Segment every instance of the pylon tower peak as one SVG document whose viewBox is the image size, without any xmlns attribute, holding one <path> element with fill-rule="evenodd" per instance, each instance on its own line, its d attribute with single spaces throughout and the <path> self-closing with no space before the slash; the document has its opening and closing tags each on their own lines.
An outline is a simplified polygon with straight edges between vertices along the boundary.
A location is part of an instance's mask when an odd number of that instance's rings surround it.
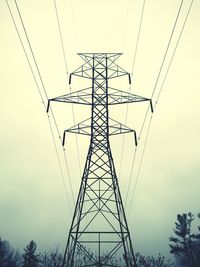
<svg viewBox="0 0 200 267">
<path fill-rule="evenodd" d="M 88 105 L 91 105 L 91 117 L 65 131 L 64 130 L 63 145 L 65 140 L 65 134 L 69 132 L 86 135 L 90 136 L 90 143 L 74 212 L 68 238 L 66 249 L 64 254 L 63 267 L 98 266 L 120 266 L 132 267 L 136 266 L 130 234 L 121 195 L 117 176 L 112 155 L 109 138 L 113 135 L 128 133 L 133 132 L 137 146 L 137 139 L 136 132 L 113 119 L 109 118 L 109 106 L 119 104 L 147 101 L 151 101 L 150 99 L 116 89 L 112 88 L 109 84 L 110 80 L 122 76 L 127 76 L 130 84 L 131 80 L 130 74 L 114 63 L 122 53 L 79 53 L 78 55 L 86 62 L 82 66 L 70 74 L 70 84 L 73 76 L 77 76 L 88 79 L 92 86 L 64 95 L 49 100 L 48 109 L 51 101 Z"/>
</svg>

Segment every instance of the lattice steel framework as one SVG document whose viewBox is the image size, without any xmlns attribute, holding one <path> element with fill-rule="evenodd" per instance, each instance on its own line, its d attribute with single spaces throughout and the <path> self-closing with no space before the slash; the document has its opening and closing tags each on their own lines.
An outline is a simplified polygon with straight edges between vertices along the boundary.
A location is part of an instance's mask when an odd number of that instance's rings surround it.
<svg viewBox="0 0 200 267">
<path fill-rule="evenodd" d="M 54 98 L 49 100 L 48 109 L 51 101 L 79 104 L 91 106 L 91 118 L 80 123 L 64 131 L 63 144 L 64 145 L 66 132 L 70 132 L 90 136 L 90 143 L 80 187 L 64 256 L 63 265 L 67 267 L 84 266 L 120 266 L 132 267 L 136 266 L 134 256 L 130 235 L 121 196 L 117 177 L 115 169 L 108 136 L 133 132 L 136 144 L 137 146 L 137 137 L 135 131 L 116 121 L 109 118 L 109 112 L 108 107 L 111 105 L 149 101 L 152 107 L 151 100 L 146 98 L 109 87 L 109 80 L 122 76 L 127 75 L 131 84 L 130 74 L 114 63 L 121 53 L 80 53 L 81 58 L 86 62 L 71 74 L 69 83 L 71 83 L 72 76 L 78 76 L 91 80 L 92 86 L 78 91 Z"/>
</svg>

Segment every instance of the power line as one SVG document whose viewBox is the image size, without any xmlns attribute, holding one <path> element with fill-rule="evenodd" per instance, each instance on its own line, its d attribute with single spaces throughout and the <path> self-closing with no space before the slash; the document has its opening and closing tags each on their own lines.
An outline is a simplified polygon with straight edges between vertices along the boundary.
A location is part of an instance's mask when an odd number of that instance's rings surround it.
<svg viewBox="0 0 200 267">
<path fill-rule="evenodd" d="M 155 110 L 157 104 L 161 94 L 165 82 L 170 68 L 176 52 L 184 29 L 187 21 L 193 4 L 193 0 L 192 0 L 188 9 L 188 11 L 184 20 L 180 33 L 178 38 L 174 49 L 169 63 L 167 69 L 162 83 L 153 109 Z M 136 179 L 134 189 L 132 195 L 131 202 L 129 210 L 129 216 L 132 207 L 135 194 L 137 185 L 138 183 L 139 175 L 141 170 L 142 162 L 144 157 L 144 153 L 145 151 L 148 138 L 152 121 L 153 117 L 153 115 L 152 113 L 149 123 L 145 140 L 145 143 L 143 148 L 142 155 L 140 162 L 138 171 L 136 177 Z"/>
<path fill-rule="evenodd" d="M 160 75 L 162 71 L 165 60 L 168 53 L 169 48 L 172 40 L 177 23 L 180 13 L 183 4 L 183 0 L 182 0 L 179 7 L 175 20 L 170 36 L 165 52 L 160 68 L 158 74 L 153 90 L 151 97 L 151 99 L 153 98 L 160 76 Z M 144 119 L 142 125 L 139 135 L 139 141 L 140 139 L 144 126 L 146 122 L 147 117 L 149 110 L 149 106 L 148 106 Z M 129 179 L 129 183 L 131 178 L 131 176 Z M 143 158 L 142 156 L 141 160 L 141 162 Z M 132 166 L 133 164 L 135 162 L 132 162 Z M 136 176 L 139 177 L 139 174 Z M 131 169 L 133 168 L 131 165 Z M 128 191 L 129 193 L 129 189 L 127 189 Z M 137 177 L 136 179 L 138 179 Z M 144 8 L 144 5 L 143 6 Z M 135 155 L 134 156 L 135 158 Z M 141 163 L 140 164 L 141 166 Z M 128 196 L 127 197 L 128 199 Z M 133 197 L 132 198 L 133 200 Z"/>
<path fill-rule="evenodd" d="M 170 68 L 177 49 L 180 40 L 186 23 L 193 3 L 193 0 L 192 0 L 190 4 L 190 6 L 186 16 L 180 33 L 174 50 L 168 66 L 161 86 L 158 95 L 157 99 L 155 103 L 154 108 L 155 109 L 166 79 Z M 181 2 L 171 34 L 161 65 L 155 85 L 153 90 L 152 97 L 153 98 L 160 77 L 168 52 L 176 27 L 181 10 L 183 2 L 182 0 Z M 44 99 L 43 97 L 39 86 L 30 61 L 19 32 L 15 21 L 11 10 L 7 0 L 6 1 L 7 5 L 16 30 L 21 44 L 27 60 L 33 76 L 44 107 L 45 107 Z M 149 130 L 151 125 L 152 117 L 151 118 L 148 128 L 147 136 L 146 136 L 144 149 L 142 153 L 142 157 L 136 179 L 136 183 L 134 187 L 134 192 L 132 198 L 133 199 L 135 194 L 136 188 L 141 167 L 147 140 L 149 134 Z M 26 31 L 24 24 L 22 20 L 22 25 L 25 30 L 25 34 L 32 54 L 37 70 L 37 72 L 39 68 L 36 61 L 31 44 Z M 142 126 L 139 136 L 140 139 L 140 137 L 144 127 L 148 112 L 149 108 L 148 106 L 148 108 Z M 52 116 L 54 120 L 55 125 L 59 135 L 60 140 L 61 138 L 59 130 L 59 129 L 52 111 Z M 38 74 L 40 78 L 42 85 L 43 87 L 44 85 L 43 80 L 41 80 L 42 77 L 40 72 L 38 72 Z M 17 1 L 15 0 L 16 6 L 19 13 L 19 8 L 17 4 Z M 48 99 L 46 91 L 44 86 L 44 89 L 45 95 Z M 19 14 L 20 20 L 22 19 L 20 12 Z M 131 172 L 132 174 L 133 165 L 131 168 Z M 72 190 L 71 183 L 71 179 L 70 181 L 70 186 Z M 133 162 L 135 162 L 135 154 L 134 157 Z M 56 10 L 57 17 L 58 15 L 58 10 L 57 12 Z M 73 119 L 75 120 L 74 116 L 74 112 L 73 115 Z M 57 18 L 58 22 L 59 24 L 59 18 Z M 61 29 L 59 26 L 60 32 L 61 33 Z M 69 170 L 67 165 L 68 174 Z M 127 113 L 126 115 L 126 121 L 127 119 Z M 79 165 L 80 163 L 80 158 L 79 160 Z M 61 34 L 61 39 L 62 39 L 62 35 Z M 134 63 L 133 67 L 136 64 Z M 63 44 L 63 48 L 64 50 L 64 46 Z M 135 150 L 136 154 L 137 150 Z M 129 193 L 129 189 L 128 187 L 128 191 Z M 143 13 L 144 10 L 141 12 Z M 66 55 L 65 58 L 66 60 Z M 143 8 L 144 9 L 144 5 Z M 56 9 L 57 10 L 57 6 Z"/>
<path fill-rule="evenodd" d="M 37 70 L 42 86 L 44 92 L 47 100 L 48 100 L 48 97 L 46 89 L 44 85 L 44 83 L 38 66 L 33 50 L 29 39 L 28 34 L 26 30 L 25 25 L 22 18 L 21 13 L 19 9 L 19 7 L 16 0 L 15 1 L 15 2 L 20 19 L 21 23 L 23 27 L 24 32 L 29 45 L 29 47 L 31 51 L 32 57 L 33 55 L 34 62 L 36 66 Z M 61 143 L 62 144 L 60 131 L 59 130 L 58 125 L 56 121 L 55 116 L 53 112 L 52 107 L 50 107 L 50 111 L 56 128 L 57 130 L 58 135 Z M 57 151 L 57 147 L 55 141 L 54 142 L 54 143 L 58 160 L 60 168 L 61 168 L 61 174 L 63 178 L 63 171 L 62 171 L 60 159 Z M 68 167 L 66 160 L 65 154 L 64 152 L 65 163 L 67 171 L 70 184 L 71 185 L 71 179 Z M 74 196 L 73 192 L 72 187 L 70 186 L 73 199 L 74 201 Z M 62 40 L 62 34 L 61 36 L 61 42 Z M 66 71 L 67 69 L 67 63 L 66 65 Z M 65 182 L 64 184 L 65 188 L 66 188 Z M 66 61 L 66 56 L 65 58 L 65 63 Z M 53 138 L 55 138 L 54 135 Z M 58 22 L 59 24 L 59 19 Z M 51 126 L 50 128 L 52 128 Z M 57 9 L 56 10 L 57 12 Z M 60 30 L 60 27 L 59 28 Z M 63 42 L 62 43 L 63 45 Z M 65 56 L 65 53 L 64 54 Z M 68 71 L 67 72 L 68 74 Z M 68 198 L 68 195 L 67 196 Z"/>
<path fill-rule="evenodd" d="M 52 0 L 54 1 L 54 7 L 56 15 L 57 22 L 58 26 L 59 35 L 62 49 L 64 62 L 65 66 L 66 73 L 68 77 L 68 81 L 69 79 L 69 73 L 68 69 L 67 60 L 65 49 L 64 43 L 63 40 L 63 36 L 60 24 L 60 22 L 58 10 L 56 2 L 56 0 Z M 81 170 L 80 157 L 78 141 L 77 136 L 76 137 L 76 145 L 78 160 L 79 166 L 79 170 L 81 176 Z M 75 114 L 73 104 L 71 104 L 73 120 L 74 125 L 76 124 L 75 119 Z M 69 86 L 70 92 L 71 94 L 71 86 Z M 71 4 L 72 6 L 72 3 Z"/>
<path fill-rule="evenodd" d="M 158 93 L 157 99 L 154 106 L 154 110 L 155 110 L 158 100 L 160 97 L 161 93 L 163 89 L 164 84 L 168 74 L 170 68 L 174 58 L 176 52 L 181 38 L 187 21 L 194 1 L 192 0 L 190 3 L 190 5 L 187 13 L 182 27 L 176 43 L 175 48 L 172 55 L 169 63 L 162 83 L 160 89 Z"/>
<path fill-rule="evenodd" d="M 151 99 L 153 98 L 155 91 L 157 87 L 158 82 L 162 71 L 165 60 L 168 53 L 169 48 L 174 34 L 175 30 L 178 20 L 182 7 L 184 0 L 182 0 L 177 14 L 175 20 L 169 40 L 166 48 L 162 62 L 160 67 L 156 81 L 154 87 L 151 97 Z"/>
<path fill-rule="evenodd" d="M 80 157 L 79 148 L 77 134 L 75 137 L 76 143 L 76 147 L 78 159 L 78 162 L 80 175 L 81 177 L 81 168 Z M 75 116 L 74 107 L 72 103 L 71 105 L 72 111 L 73 121 L 74 125 L 76 125 Z M 70 88 L 70 93 L 71 91 L 71 86 Z"/>
<path fill-rule="evenodd" d="M 65 163 L 67 168 L 68 175 L 70 178 L 70 174 L 68 165 L 67 161 L 65 148 L 63 146 L 63 151 Z M 69 179 L 71 192 L 72 192 L 73 202 L 75 206 L 75 198 L 73 193 L 73 189 L 71 181 L 71 179 Z"/>
<path fill-rule="evenodd" d="M 124 151 L 125 138 L 125 134 L 123 134 L 122 147 L 121 155 L 120 160 L 119 174 L 119 178 L 121 178 L 121 172 L 122 166 L 122 162 Z M 124 126 L 125 124 L 126 126 L 128 114 L 128 109 L 129 105 L 127 103 L 126 107 L 125 120 Z M 129 93 L 130 91 L 130 86 L 129 88 Z"/>
<path fill-rule="evenodd" d="M 145 6 L 146 0 L 144 0 L 143 3 L 141 15 L 140 19 L 139 28 L 137 36 L 137 39 L 135 49 L 134 55 L 132 68 L 131 75 L 132 76 L 133 74 L 133 70 L 134 72 L 135 65 L 137 54 L 139 42 L 140 36 L 142 25 L 144 13 Z"/>
<path fill-rule="evenodd" d="M 130 176 L 129 178 L 127 190 L 125 202 L 125 209 L 126 209 L 128 197 L 131 183 L 131 179 L 133 171 L 133 170 L 135 163 L 137 151 L 137 146 L 134 151 L 133 161 L 132 162 Z"/>
<path fill-rule="evenodd" d="M 51 133 L 52 137 L 55 150 L 58 162 L 61 175 L 65 190 L 67 198 L 67 201 L 70 208 L 70 212 L 72 215 L 72 210 L 69 197 L 68 194 L 66 185 L 64 175 L 61 164 L 60 158 L 58 153 L 58 149 L 57 148 L 54 134 L 51 123 L 49 116 L 47 115 L 49 123 Z M 71 186 L 71 181 L 70 184 Z"/>
<path fill-rule="evenodd" d="M 9 4 L 7 0 L 6 1 L 6 2 L 10 15 L 16 31 L 21 45 L 27 61 L 33 77 L 37 88 L 38 90 L 38 92 L 42 100 L 42 104 L 44 105 L 44 109 L 46 110 L 45 102 L 40 89 L 35 75 L 29 59 L 24 45 L 18 29 L 12 12 Z"/>
<path fill-rule="evenodd" d="M 142 153 L 142 155 L 139 166 L 138 171 L 136 177 L 136 179 L 132 195 L 130 207 L 129 208 L 128 217 L 130 216 L 130 212 L 132 207 L 133 201 L 135 194 L 138 182 L 141 169 L 143 160 L 146 147 L 149 134 L 152 121 L 153 115 L 153 113 L 150 118 L 149 124 L 148 127 L 146 136 L 144 145 Z"/>
<path fill-rule="evenodd" d="M 122 48 L 122 52 L 124 53 L 125 46 L 126 36 L 127 19 L 128 17 L 129 4 L 129 0 L 126 0 L 125 14 L 124 21 L 124 30 L 122 34 L 122 42 L 121 40 Z"/>
<path fill-rule="evenodd" d="M 73 3 L 72 0 L 70 0 L 71 11 L 72 19 L 72 24 L 74 35 L 74 40 L 76 47 L 76 51 L 77 49 L 77 38 L 76 29 L 74 15 Z M 81 167 L 80 158 L 79 149 L 78 140 L 77 136 L 75 136 L 76 144 L 76 146 L 78 158 L 79 169 L 80 175 L 81 177 Z M 76 124 L 75 117 L 74 107 L 72 103 L 71 108 L 72 106 L 72 112 L 74 125 Z M 70 87 L 70 94 L 72 91 L 71 85 L 70 84 L 69 89 Z"/>
<path fill-rule="evenodd" d="M 62 49 L 63 56 L 65 68 L 65 70 L 69 81 L 69 73 L 67 61 L 67 58 L 64 44 L 62 31 L 61 28 L 59 15 L 57 6 L 56 1 L 57 0 L 53 0 L 54 4 L 55 14 L 56 12 L 56 17 L 58 28 L 60 40 L 61 45 Z M 69 176 L 70 178 L 69 168 L 67 162 L 66 155 L 66 151 L 63 147 L 63 153 L 65 161 L 66 168 Z M 79 170 L 81 174 L 80 161 L 79 150 L 78 145 L 78 141 L 76 136 L 76 145 L 78 158 L 79 166 Z M 70 182 L 70 186 L 72 193 L 74 205 L 75 205 L 75 200 L 72 186 L 71 179 L 68 181 Z M 73 121 L 75 125 L 75 116 L 73 106 L 73 104 L 71 105 L 72 107 Z M 70 86 L 70 90 L 71 92 L 71 88 Z"/>
<path fill-rule="evenodd" d="M 128 183 L 127 191 L 126 194 L 125 207 L 126 209 L 129 194 L 130 190 L 131 181 L 132 179 L 133 171 L 135 164 L 136 159 L 138 150 L 137 151 L 137 146 L 134 151 L 133 158 L 131 165 L 131 169 L 129 178 Z M 142 124 L 138 137 L 138 144 L 140 141 L 141 137 L 145 124 L 149 110 L 150 106 L 148 104 L 147 112 L 146 110 L 145 116 L 143 120 Z"/>
<path fill-rule="evenodd" d="M 139 42 L 140 38 L 141 31 L 143 19 L 145 6 L 145 0 L 143 2 L 142 11 L 141 13 L 139 26 L 138 30 L 136 43 L 135 47 L 134 51 L 135 50 L 134 54 L 132 67 L 131 76 L 133 75 L 133 71 L 134 71 L 136 60 L 138 49 Z M 125 137 L 125 134 L 123 135 L 122 148 L 120 162 L 119 174 L 119 178 L 121 175 L 122 162 L 124 150 Z M 126 107 L 125 122 L 124 124 L 126 125 L 128 116 L 128 109 L 129 105 L 127 103 Z M 131 90 L 131 86 L 129 86 L 129 94 Z"/>
<path fill-rule="evenodd" d="M 76 31 L 77 33 L 76 28 L 74 16 L 74 13 L 73 4 L 72 0 L 70 0 L 71 11 L 72 19 L 72 24 L 74 35 L 74 41 L 76 48 L 76 52 L 77 50 L 77 34 Z"/>
<path fill-rule="evenodd" d="M 46 89 L 44 85 L 44 84 L 41 73 L 38 66 L 33 50 L 33 49 L 30 42 L 27 31 L 25 27 L 25 26 L 21 13 L 19 9 L 19 7 L 16 0 L 15 1 L 15 3 L 20 20 L 28 43 L 31 53 L 32 56 L 38 73 L 40 81 L 41 81 L 42 87 L 46 98 L 48 101 L 48 97 Z M 59 136 L 60 138 L 60 134 L 58 126 L 54 116 L 51 106 L 50 108 L 55 125 Z M 25 50 L 25 49 L 22 43 L 22 39 L 20 38 L 20 41 L 23 47 L 24 52 Z M 17 31 L 18 33 L 18 37 L 20 37 L 18 29 Z M 15 28 L 17 29 L 17 26 L 15 22 Z M 40 96 L 42 96 L 41 90 L 40 92 Z M 28 58 L 27 53 L 25 53 L 27 58 Z M 36 86 L 39 88 L 39 85 Z M 42 99 L 44 102 L 43 96 Z M 13 16 L 12 17 L 13 19 Z M 30 64 L 29 65 L 30 67 Z M 33 74 L 33 71 L 32 72 Z M 46 111 L 46 108 L 45 109 Z"/>
<path fill-rule="evenodd" d="M 65 50 L 64 45 L 62 34 L 60 23 L 58 11 L 57 7 L 56 0 L 52 0 L 54 1 L 54 6 L 57 20 L 58 28 L 60 39 L 62 50 L 64 61 L 66 71 L 67 75 L 69 75 L 68 71 L 68 67 L 67 63 L 66 54 Z"/>
<path fill-rule="evenodd" d="M 145 115 L 144 119 L 142 123 L 142 124 L 138 137 L 138 142 L 139 142 L 144 128 L 147 117 L 150 107 L 149 105 L 148 105 Z"/>
<path fill-rule="evenodd" d="M 26 58 L 32 74 L 37 88 L 40 96 L 42 100 L 42 103 L 44 107 L 44 108 L 46 112 L 46 107 L 43 96 L 38 83 L 30 61 L 24 45 L 21 37 L 16 23 L 12 12 L 9 4 L 7 0 L 6 1 L 6 3 L 12 20 L 19 39 L 24 53 Z M 44 85 L 38 65 L 32 49 L 30 41 L 28 37 L 22 17 L 17 3 L 15 0 L 16 7 L 25 33 L 29 47 L 35 63 L 38 74 L 40 78 L 41 83 L 45 93 L 46 98 L 48 99 L 47 93 L 45 88 Z M 51 118 L 47 115 L 53 141 L 55 148 L 58 161 L 61 174 L 61 175 L 64 179 L 63 175 L 63 172 L 61 166 L 60 158 L 59 157 L 54 135 L 50 119 Z M 66 194 L 69 206 L 71 211 L 71 208 L 65 182 L 63 179 Z M 52 116 L 54 120 L 55 125 L 58 132 L 59 134 L 59 131 L 54 115 L 52 110 L 51 109 Z"/>
<path fill-rule="evenodd" d="M 47 93 L 42 77 L 41 73 L 34 54 L 33 49 L 31 45 L 31 43 L 28 36 L 27 30 L 26 30 L 24 22 L 18 5 L 17 2 L 17 0 L 14 1 L 16 6 L 19 17 L 23 28 L 24 34 L 25 32 L 26 39 L 28 43 L 31 53 L 32 57 L 33 57 L 34 63 L 36 67 L 42 86 L 46 99 L 48 102 L 48 97 Z M 56 128 L 58 133 L 59 138 L 61 137 L 60 132 L 54 115 L 53 112 L 52 108 L 50 106 L 50 109 L 55 125 Z M 39 94 L 42 95 L 42 93 Z"/>
<path fill-rule="evenodd" d="M 131 164 L 131 168 L 130 175 L 129 177 L 127 190 L 126 194 L 125 209 L 127 206 L 128 198 L 129 196 L 130 188 L 133 172 L 133 171 L 135 164 L 136 159 L 138 152 L 137 147 L 136 147 L 133 155 L 133 159 Z M 142 124 L 138 137 L 138 143 L 140 142 L 142 133 L 144 128 L 147 117 L 150 107 L 148 104 L 147 112 L 146 110 L 145 116 L 143 120 Z"/>
<path fill-rule="evenodd" d="M 35 57 L 30 41 L 25 27 L 21 14 L 21 13 L 18 6 L 17 2 L 16 0 L 14 1 L 16 6 L 19 17 L 24 31 L 29 47 L 34 61 L 39 77 L 43 88 L 43 90 L 47 99 L 48 99 L 48 98 L 45 86 L 44 85 L 44 84 L 39 68 L 36 60 Z"/>
</svg>

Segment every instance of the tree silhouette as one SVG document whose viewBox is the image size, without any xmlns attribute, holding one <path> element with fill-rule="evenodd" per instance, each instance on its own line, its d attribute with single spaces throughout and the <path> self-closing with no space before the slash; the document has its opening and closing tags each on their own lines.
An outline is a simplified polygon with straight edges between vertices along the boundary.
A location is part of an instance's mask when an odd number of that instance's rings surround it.
<svg viewBox="0 0 200 267">
<path fill-rule="evenodd" d="M 26 247 L 25 249 L 24 247 L 24 254 L 22 254 L 23 262 L 22 266 L 25 267 L 38 267 L 39 265 L 40 257 L 39 253 L 37 256 L 36 251 L 37 246 L 35 242 L 32 240 Z"/>
<path fill-rule="evenodd" d="M 193 246 L 193 254 L 195 259 L 195 263 L 196 265 L 194 266 L 200 266 L 200 224 L 198 227 L 198 233 L 192 235 L 194 245 Z M 200 213 L 197 215 L 200 220 Z"/>
<path fill-rule="evenodd" d="M 174 232 L 176 236 L 176 237 L 171 236 L 169 239 L 171 243 L 169 245 L 171 249 L 170 252 L 175 255 L 181 265 L 187 267 L 199 267 L 200 249 L 200 234 L 192 234 L 191 229 L 191 225 L 195 217 L 194 216 L 190 211 L 188 214 L 184 213 L 182 215 L 178 214 L 177 217 L 177 222 L 175 222 L 175 227 Z M 200 218 L 200 215 L 197 216 Z M 200 228 L 199 226 L 199 230 L 200 232 Z"/>
<path fill-rule="evenodd" d="M 0 239 L 0 266 L 3 267 L 13 267 L 15 266 L 14 251 L 11 247 L 8 241 L 4 240 L 1 239 L 1 236 Z"/>
</svg>

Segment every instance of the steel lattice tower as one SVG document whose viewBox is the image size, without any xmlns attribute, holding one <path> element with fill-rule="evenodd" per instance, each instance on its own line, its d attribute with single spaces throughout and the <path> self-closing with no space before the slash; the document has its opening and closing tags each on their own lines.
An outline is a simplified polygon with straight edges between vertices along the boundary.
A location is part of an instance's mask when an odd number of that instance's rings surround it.
<svg viewBox="0 0 200 267">
<path fill-rule="evenodd" d="M 48 107 L 49 108 L 50 101 L 54 101 L 87 105 L 91 105 L 91 118 L 80 123 L 67 130 L 64 131 L 63 144 L 64 145 L 66 131 L 90 136 L 90 143 L 80 187 L 64 256 L 63 265 L 67 267 L 84 266 L 120 266 L 132 267 L 136 266 L 134 256 L 130 235 L 121 196 L 117 177 L 115 169 L 109 141 L 109 136 L 133 132 L 137 146 L 136 132 L 116 121 L 109 118 L 109 112 L 108 107 L 112 105 L 145 101 L 152 101 L 146 98 L 109 87 L 109 80 L 122 76 L 127 75 L 129 79 L 129 85 L 131 82 L 130 74 L 114 63 L 122 53 L 80 53 L 81 58 L 86 62 L 82 66 L 70 74 L 70 84 L 72 76 L 78 76 L 91 80 L 92 86 L 81 90 L 58 97 L 49 100 Z"/>
</svg>

